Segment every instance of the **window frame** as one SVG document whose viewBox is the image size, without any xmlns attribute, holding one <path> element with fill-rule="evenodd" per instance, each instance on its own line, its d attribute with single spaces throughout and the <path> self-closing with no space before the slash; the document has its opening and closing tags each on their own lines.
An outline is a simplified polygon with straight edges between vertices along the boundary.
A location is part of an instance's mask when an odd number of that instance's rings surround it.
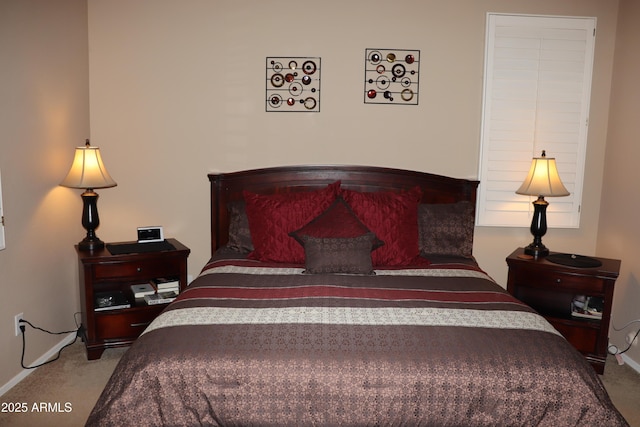
<svg viewBox="0 0 640 427">
<path fill-rule="evenodd" d="M 572 195 L 551 199 L 547 212 L 549 228 L 578 228 L 580 224 L 580 209 L 584 176 L 595 41 L 596 18 L 492 13 L 488 13 L 485 44 L 485 63 L 479 175 L 480 182 L 476 222 L 477 226 L 529 226 L 533 215 L 532 197 L 514 194 L 528 173 L 532 157 L 539 157 L 543 150 L 556 159 L 560 176 Z M 582 42 L 585 48 L 579 51 Z M 582 68 L 577 72 L 581 60 Z M 579 111 L 570 110 L 579 107 Z"/>
</svg>

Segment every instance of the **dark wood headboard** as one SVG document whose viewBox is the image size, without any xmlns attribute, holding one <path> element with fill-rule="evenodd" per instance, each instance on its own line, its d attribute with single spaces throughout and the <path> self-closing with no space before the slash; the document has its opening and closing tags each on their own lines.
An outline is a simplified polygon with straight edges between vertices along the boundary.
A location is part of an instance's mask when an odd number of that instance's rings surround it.
<svg viewBox="0 0 640 427">
<path fill-rule="evenodd" d="M 321 188 L 340 179 L 341 187 L 359 191 L 398 191 L 420 186 L 424 193 L 421 203 L 454 203 L 460 201 L 469 201 L 475 206 L 478 181 L 460 179 L 420 172 L 389 168 L 365 166 L 315 165 L 311 166 L 286 166 L 208 175 L 211 185 L 211 253 L 228 242 L 229 222 L 227 202 L 243 199 L 242 191 L 246 190 L 261 194 L 271 194 L 304 191 Z"/>
</svg>

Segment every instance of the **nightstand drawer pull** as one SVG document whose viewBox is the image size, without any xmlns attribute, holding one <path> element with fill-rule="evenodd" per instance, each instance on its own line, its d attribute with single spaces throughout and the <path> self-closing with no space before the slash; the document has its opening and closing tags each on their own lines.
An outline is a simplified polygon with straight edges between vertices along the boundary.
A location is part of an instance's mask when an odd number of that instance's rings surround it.
<svg viewBox="0 0 640 427">
<path fill-rule="evenodd" d="M 137 267 L 136 271 L 137 269 L 137 272 L 141 272 L 142 270 L 142 268 L 141 267 Z"/>
<path fill-rule="evenodd" d="M 560 278 L 557 278 L 556 281 L 556 283 L 560 284 L 562 281 Z"/>
<path fill-rule="evenodd" d="M 131 323 L 130 326 L 133 327 L 138 327 L 147 326 L 152 322 L 142 322 L 140 323 Z"/>
</svg>

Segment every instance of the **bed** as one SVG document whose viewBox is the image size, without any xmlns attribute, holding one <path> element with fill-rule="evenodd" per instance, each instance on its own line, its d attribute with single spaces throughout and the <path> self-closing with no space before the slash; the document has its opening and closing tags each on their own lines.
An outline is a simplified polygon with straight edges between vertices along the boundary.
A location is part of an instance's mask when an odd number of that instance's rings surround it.
<svg viewBox="0 0 640 427">
<path fill-rule="evenodd" d="M 610 400 L 595 370 L 542 317 L 507 293 L 478 266 L 472 252 L 476 189 L 479 182 L 405 170 L 360 166 L 289 166 L 209 175 L 211 194 L 211 259 L 185 291 L 158 316 L 122 358 L 87 421 L 88 426 L 154 425 L 261 426 L 503 426 L 628 425 Z"/>
</svg>

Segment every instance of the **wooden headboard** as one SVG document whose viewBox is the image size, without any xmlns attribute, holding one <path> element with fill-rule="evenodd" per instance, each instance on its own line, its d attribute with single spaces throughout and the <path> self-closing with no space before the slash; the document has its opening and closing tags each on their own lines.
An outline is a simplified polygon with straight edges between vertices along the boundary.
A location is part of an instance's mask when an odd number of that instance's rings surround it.
<svg viewBox="0 0 640 427">
<path fill-rule="evenodd" d="M 228 242 L 229 222 L 227 202 L 243 199 L 242 191 L 246 190 L 261 194 L 271 194 L 304 191 L 321 188 L 336 181 L 341 180 L 341 187 L 359 191 L 398 191 L 420 186 L 424 192 L 421 203 L 454 203 L 460 201 L 469 201 L 475 206 L 478 181 L 454 178 L 421 172 L 379 167 L 363 166 L 315 165 L 311 166 L 286 166 L 242 171 L 229 173 L 209 174 L 211 194 L 211 253 Z"/>
</svg>

